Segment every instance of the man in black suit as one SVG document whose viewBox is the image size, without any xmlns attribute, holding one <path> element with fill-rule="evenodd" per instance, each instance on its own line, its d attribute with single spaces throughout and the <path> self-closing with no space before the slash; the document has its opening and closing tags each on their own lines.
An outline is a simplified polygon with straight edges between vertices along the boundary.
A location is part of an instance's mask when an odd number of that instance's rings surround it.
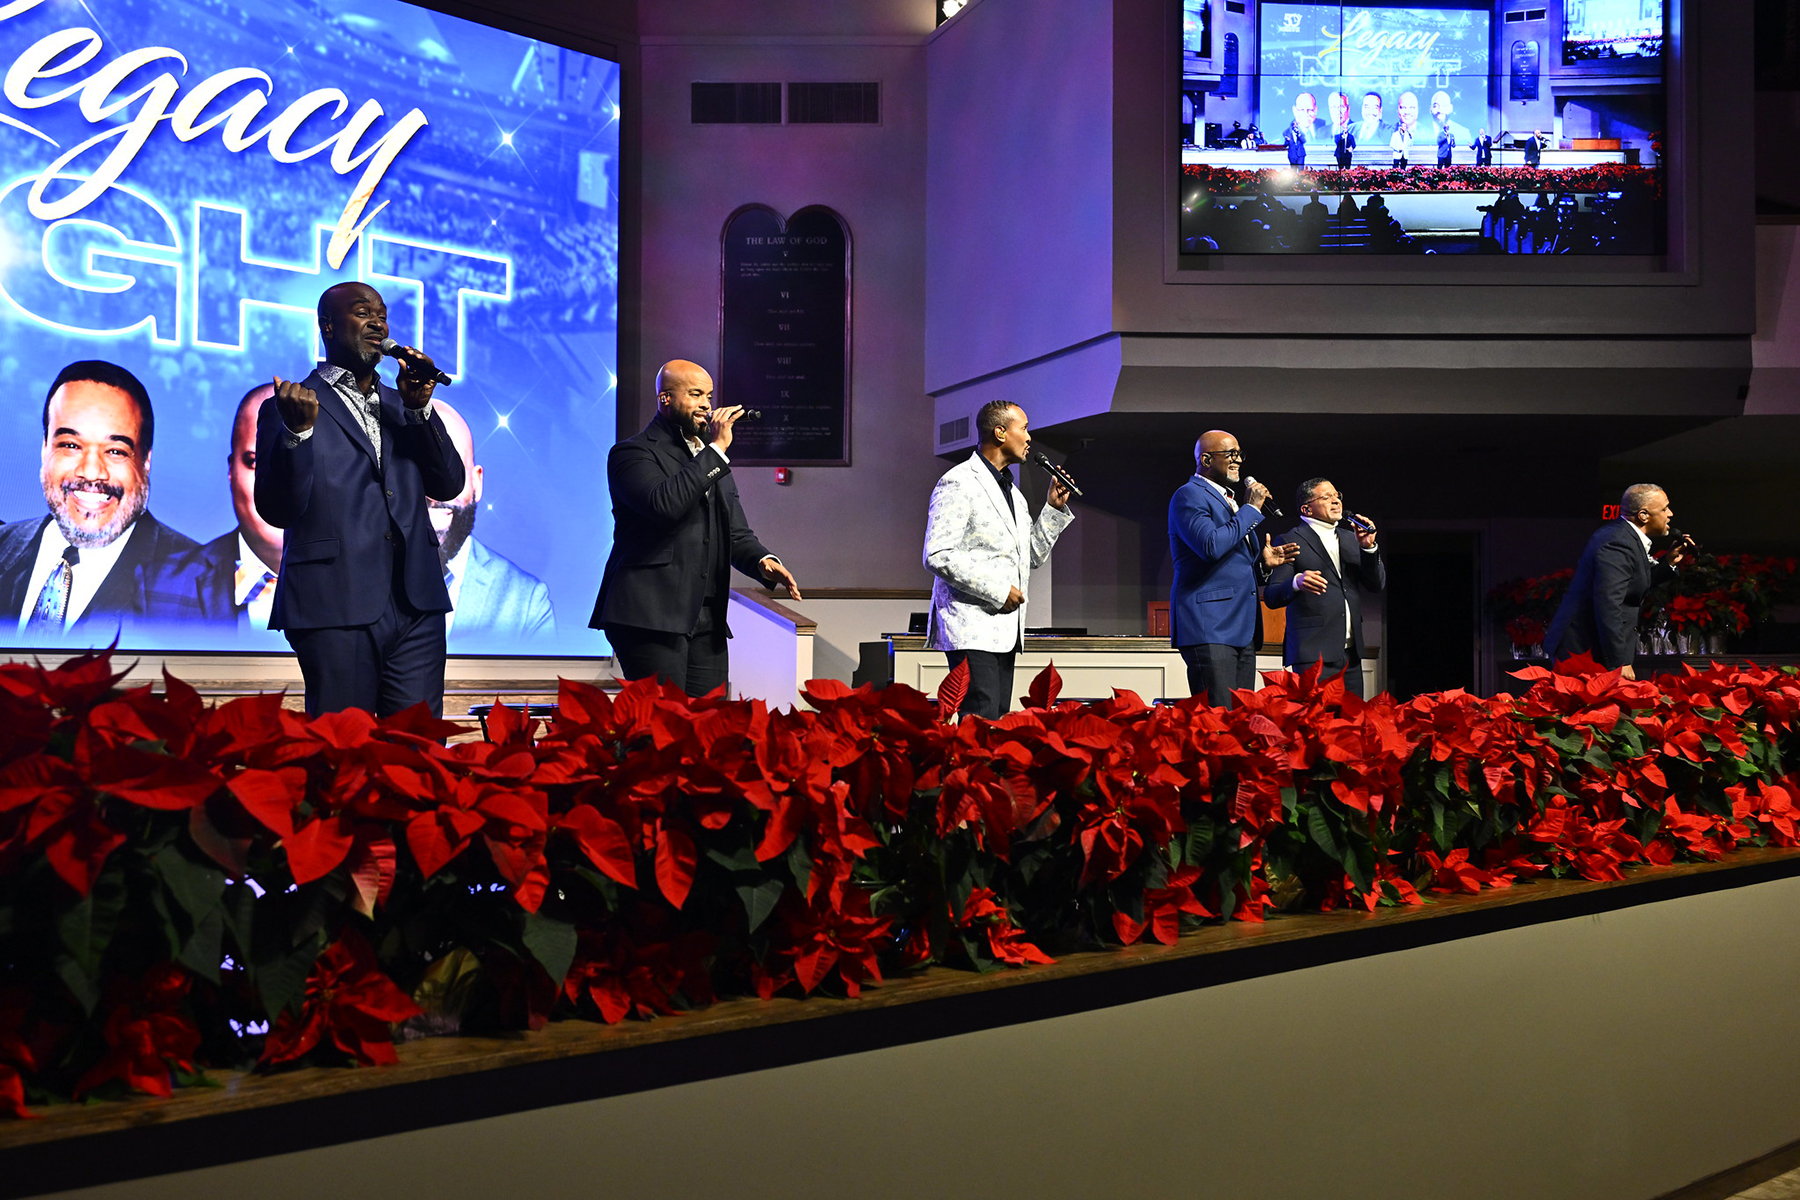
<svg viewBox="0 0 1800 1200">
<path fill-rule="evenodd" d="M 1492 153 L 1493 140 L 1484 128 L 1479 133 L 1475 140 L 1471 143 L 1471 147 L 1475 152 L 1475 166 L 1480 167 L 1491 167 L 1493 162 Z"/>
<path fill-rule="evenodd" d="M 664 364 L 657 374 L 657 412 L 642 432 L 615 445 L 608 457 L 608 480 L 614 515 L 614 540 L 589 626 L 604 630 L 627 680 L 657 675 L 693 696 L 705 695 L 728 682 L 727 611 L 731 568 L 768 585 L 785 584 L 794 600 L 802 597 L 792 573 L 759 542 L 745 519 L 728 459 L 733 427 L 744 411 L 741 406 L 713 407 L 713 378 L 697 364 L 679 359 Z"/>
<path fill-rule="evenodd" d="M 14 622 L 17 635 L 26 642 L 105 646 L 125 628 L 142 622 L 203 620 L 202 570 L 196 542 L 159 522 L 147 509 L 155 418 L 148 393 L 131 371 L 110 362 L 87 360 L 69 364 L 57 375 L 44 400 L 40 481 L 50 514 L 0 526 L 0 621 Z"/>
<path fill-rule="evenodd" d="M 1354 131 L 1348 124 L 1338 128 L 1334 135 L 1334 147 L 1336 164 L 1339 170 L 1349 169 L 1353 161 L 1353 153 L 1357 144 Z"/>
<path fill-rule="evenodd" d="M 1361 622 L 1361 592 L 1380 593 L 1385 588 L 1385 573 L 1374 524 L 1358 514 L 1356 520 L 1364 527 L 1356 532 L 1338 526 L 1345 516 L 1342 498 L 1329 479 L 1311 478 L 1300 485 L 1296 495 L 1297 511 L 1303 519 L 1293 533 L 1299 556 L 1276 569 L 1264 594 L 1269 606 L 1288 608 L 1283 662 L 1292 670 L 1321 664 L 1325 677 L 1342 674 L 1346 690 L 1364 696 L 1362 661 L 1367 652 Z"/>
<path fill-rule="evenodd" d="M 430 499 L 450 500 L 464 488 L 463 462 L 430 403 L 436 370 L 428 357 L 406 347 L 413 361 L 399 373 L 397 390 L 379 382 L 377 371 L 388 330 L 386 305 L 377 291 L 361 282 L 327 288 L 318 302 L 318 323 L 327 358 L 301 383 L 275 377 L 275 394 L 263 404 L 257 420 L 255 510 L 285 533 L 269 628 L 283 630 L 302 668 L 309 716 L 355 707 L 386 717 L 421 702 L 442 714 L 448 596 L 429 515 Z"/>
<path fill-rule="evenodd" d="M 1526 167 L 1537 168 L 1541 161 L 1541 154 L 1545 144 L 1545 140 L 1539 132 L 1534 132 L 1527 137 L 1524 146 L 1524 157 Z"/>
<path fill-rule="evenodd" d="M 1557 662 L 1587 652 L 1605 669 L 1621 668 L 1624 677 L 1636 679 L 1633 664 L 1638 642 L 1637 625 L 1644 593 L 1674 576 L 1677 567 L 1690 555 L 1693 542 L 1684 536 L 1664 564 L 1655 564 L 1650 557 L 1651 540 L 1669 533 L 1673 514 L 1666 492 L 1656 484 L 1635 484 L 1625 490 L 1620 503 L 1621 519 L 1610 522 L 1592 535 L 1577 565 L 1568 590 L 1546 632 L 1545 644 Z"/>
</svg>

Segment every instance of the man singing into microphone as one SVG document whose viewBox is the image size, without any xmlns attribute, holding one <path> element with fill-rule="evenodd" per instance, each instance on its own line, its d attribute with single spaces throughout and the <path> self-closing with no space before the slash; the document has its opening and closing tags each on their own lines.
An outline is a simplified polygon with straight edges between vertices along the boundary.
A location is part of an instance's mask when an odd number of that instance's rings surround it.
<svg viewBox="0 0 1800 1200">
<path fill-rule="evenodd" d="M 1326 677 L 1342 674 L 1346 691 L 1364 697 L 1362 659 L 1367 656 L 1361 621 L 1361 591 L 1379 592 L 1385 587 L 1385 570 L 1376 541 L 1375 525 L 1357 514 L 1357 532 L 1338 527 L 1344 516 L 1343 500 L 1330 480 L 1315 477 L 1302 483 L 1296 494 L 1297 509 L 1304 521 L 1294 530 L 1297 550 L 1294 560 L 1275 569 L 1264 592 L 1270 607 L 1288 607 L 1283 663 L 1291 669 L 1303 669 L 1319 662 Z"/>
<path fill-rule="evenodd" d="M 1190 694 L 1206 696 L 1210 705 L 1232 707 L 1234 690 L 1255 687 L 1255 649 L 1261 643 L 1261 617 L 1257 594 L 1258 576 L 1295 559 L 1299 548 L 1292 544 L 1275 547 L 1266 535 L 1259 556 L 1255 533 L 1270 497 L 1267 489 L 1242 472 L 1242 453 L 1236 437 L 1220 429 L 1204 433 L 1195 446 L 1196 472 L 1171 498 L 1168 524 L 1174 567 L 1171 607 L 1171 638 L 1187 665 Z M 1241 506 L 1232 494 L 1242 476 L 1245 497 Z"/>
<path fill-rule="evenodd" d="M 968 459 L 947 471 L 932 490 L 923 562 L 935 576 L 928 619 L 927 648 L 946 651 L 951 669 L 966 660 L 970 678 L 959 711 L 997 719 L 1011 708 L 1015 657 L 1022 646 L 1030 571 L 1046 562 L 1060 533 L 1074 518 L 1067 509 L 1070 491 L 1058 478 L 1051 481 L 1047 503 L 1034 522 L 1015 484 L 1011 468 L 1025 461 L 1032 447 L 1027 415 L 1016 404 L 998 400 L 985 403 L 977 414 L 978 448 Z"/>
<path fill-rule="evenodd" d="M 1637 624 L 1644 593 L 1671 578 L 1692 551 L 1692 540 L 1684 536 L 1664 564 L 1655 564 L 1650 556 L 1651 541 L 1670 532 L 1673 514 L 1667 493 L 1656 484 L 1635 484 L 1625 490 L 1620 501 L 1620 517 L 1593 533 L 1577 565 L 1570 586 L 1546 632 L 1544 645 L 1558 662 L 1587 652 L 1605 669 L 1621 668 L 1624 679 L 1635 679 L 1634 660 L 1637 647 Z"/>
<path fill-rule="evenodd" d="M 378 291 L 361 282 L 329 287 L 319 299 L 317 320 L 327 357 L 302 383 L 275 378 L 275 394 L 263 403 L 257 419 L 255 508 L 265 521 L 284 532 L 269 628 L 284 631 L 302 670 L 309 716 L 355 707 L 386 717 L 423 701 L 441 717 L 445 666 L 445 613 L 451 608 L 429 515 L 429 501 L 455 498 L 464 486 L 463 461 L 430 403 L 437 371 L 430 359 L 412 348 L 397 348 L 406 358 L 394 389 L 380 383 L 376 372 L 388 332 L 386 307 Z"/>
<path fill-rule="evenodd" d="M 612 447 L 606 472 L 613 506 L 614 540 L 589 625 L 605 632 L 626 679 L 656 676 L 697 697 L 726 684 L 728 679 L 727 614 L 731 568 L 771 586 L 785 584 L 794 600 L 803 599 L 794 576 L 758 539 L 747 523 L 727 456 L 736 422 L 745 414 L 742 406 L 713 407 L 713 379 L 694 362 L 675 360 L 664 364 L 656 376 L 657 410 L 646 429 Z"/>
</svg>

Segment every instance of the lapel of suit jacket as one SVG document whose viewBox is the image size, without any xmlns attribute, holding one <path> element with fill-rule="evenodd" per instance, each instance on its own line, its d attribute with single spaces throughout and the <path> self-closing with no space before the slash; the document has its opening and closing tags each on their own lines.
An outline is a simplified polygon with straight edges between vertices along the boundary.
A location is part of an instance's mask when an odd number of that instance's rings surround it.
<svg viewBox="0 0 1800 1200">
<path fill-rule="evenodd" d="M 456 624 L 465 631 L 490 624 L 494 615 L 492 611 L 495 598 L 490 587 L 491 573 L 488 569 L 487 549 L 471 535 L 467 543 L 468 553 L 464 561 L 456 607 Z"/>
<path fill-rule="evenodd" d="M 39 522 L 35 531 L 18 539 L 0 562 L 0 577 L 13 579 L 4 598 L 4 611 L 0 613 L 0 623 L 17 620 L 29 595 L 35 601 L 35 589 L 41 589 L 41 581 L 32 580 L 30 576 L 43 533 L 52 518 L 47 514 Z"/>
<path fill-rule="evenodd" d="M 318 397 L 320 408 L 334 420 L 353 444 L 367 454 L 372 464 L 376 464 L 376 451 L 360 422 L 349 411 L 344 397 L 316 370 L 307 381 Z"/>
<path fill-rule="evenodd" d="M 381 458 L 383 463 L 389 462 L 393 445 L 392 430 L 400 428 L 406 421 L 404 410 L 404 403 L 398 392 L 383 385 L 377 381 L 377 393 L 380 398 L 381 410 L 380 426 L 382 441 L 382 449 Z"/>
<path fill-rule="evenodd" d="M 971 455 L 970 466 L 980 477 L 982 486 L 999 515 L 1011 523 L 1015 541 L 1022 547 L 1028 546 L 1029 530 L 1029 521 L 1023 519 L 1024 500 L 1015 483 L 1011 504 L 1001 488 L 993 470 L 977 450 Z"/>
<path fill-rule="evenodd" d="M 130 534 L 130 539 L 84 611 L 82 619 L 101 614 L 140 613 L 142 609 L 143 577 L 144 568 L 160 559 L 160 524 L 147 510 L 138 517 Z"/>
<path fill-rule="evenodd" d="M 1343 583 L 1342 572 L 1333 563 L 1328 549 L 1324 544 L 1322 535 L 1303 519 L 1296 529 L 1296 533 L 1309 541 L 1318 554 L 1324 565 L 1326 573 L 1342 587 Z M 1341 538 L 1339 544 L 1340 559 L 1343 552 Z M 1333 537 L 1338 536 L 1335 528 L 1332 532 Z"/>
</svg>

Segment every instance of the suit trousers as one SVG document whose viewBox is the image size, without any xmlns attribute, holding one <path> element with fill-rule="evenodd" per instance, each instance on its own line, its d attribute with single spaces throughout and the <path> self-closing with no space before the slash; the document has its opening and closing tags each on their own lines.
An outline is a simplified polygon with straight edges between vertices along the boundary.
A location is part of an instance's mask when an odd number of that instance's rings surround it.
<svg viewBox="0 0 1800 1200">
<path fill-rule="evenodd" d="M 691 697 L 703 696 L 726 684 L 728 679 L 728 650 L 727 633 L 722 623 L 710 624 L 708 628 L 691 634 L 684 634 L 623 626 L 607 626 L 604 631 L 612 646 L 617 664 L 627 681 L 655 676 L 679 688 Z"/>
<path fill-rule="evenodd" d="M 1190 695 L 1205 695 L 1210 705 L 1225 708 L 1234 707 L 1235 701 L 1231 693 L 1239 689 L 1253 689 L 1255 685 L 1255 650 L 1250 646 L 1241 647 L 1212 643 L 1202 643 L 1176 647 L 1186 663 Z"/>
<path fill-rule="evenodd" d="M 952 650 L 946 652 L 952 671 L 961 662 L 967 661 L 969 669 L 968 689 L 959 708 L 959 713 L 971 713 L 990 719 L 997 719 L 1011 709 L 1016 650 L 1003 653 L 978 650 Z"/>
<path fill-rule="evenodd" d="M 372 625 L 286 630 L 286 637 L 295 654 L 305 682 L 306 713 L 311 716 L 358 707 L 381 717 L 392 715 L 423 701 L 435 716 L 442 717 L 446 654 L 446 615 L 443 611 L 421 612 L 412 608 L 397 591 L 391 591 L 383 613 Z"/>
</svg>

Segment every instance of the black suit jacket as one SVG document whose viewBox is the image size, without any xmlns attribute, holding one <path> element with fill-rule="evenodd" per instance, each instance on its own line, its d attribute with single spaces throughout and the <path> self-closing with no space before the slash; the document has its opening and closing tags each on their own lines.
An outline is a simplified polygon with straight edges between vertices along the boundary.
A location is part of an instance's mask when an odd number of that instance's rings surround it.
<svg viewBox="0 0 1800 1200">
<path fill-rule="evenodd" d="M 1339 662 L 1344 654 L 1343 642 L 1339 641 L 1340 615 L 1348 604 L 1350 637 L 1357 659 L 1368 657 L 1361 622 L 1361 591 L 1380 592 L 1385 588 L 1385 569 L 1379 550 L 1363 551 L 1350 529 L 1334 529 L 1344 573 L 1335 568 L 1317 531 L 1304 521 L 1292 531 L 1292 540 L 1301 548 L 1294 562 L 1276 568 L 1264 593 L 1268 606 L 1289 608 L 1283 652 L 1286 665 L 1303 666 L 1318 662 Z M 1329 583 L 1326 592 L 1315 595 L 1296 586 L 1299 573 L 1310 570 L 1322 573 Z"/>
<path fill-rule="evenodd" d="M 419 612 L 448 611 L 451 606 L 429 517 L 429 499 L 452 500 L 464 486 L 463 463 L 437 414 L 424 423 L 407 420 L 398 391 L 380 384 L 382 450 L 379 468 L 369 438 L 336 391 L 315 370 L 303 384 L 317 395 L 320 412 L 310 438 L 289 449 L 276 398 L 265 401 L 258 416 L 255 504 L 263 518 L 286 533 L 270 623 L 271 629 L 302 629 L 369 625 L 380 617 L 398 580 L 406 601 Z"/>
<path fill-rule="evenodd" d="M 1630 665 L 1635 658 L 1640 607 L 1646 591 L 1674 576 L 1674 569 L 1664 564 L 1651 564 L 1633 527 L 1624 520 L 1613 520 L 1592 535 L 1579 561 L 1568 590 L 1546 632 L 1545 647 L 1558 661 L 1586 652 L 1608 669 Z"/>
<path fill-rule="evenodd" d="M 729 568 L 734 567 L 762 583 L 758 563 L 769 554 L 748 526 L 728 464 L 710 447 L 693 456 L 675 428 L 659 414 L 638 434 L 615 445 L 608 457 L 608 480 L 613 509 L 614 539 L 590 622 L 592 628 L 620 626 L 683 634 L 694 631 L 703 603 L 712 606 L 716 628 L 725 628 Z M 720 585 L 713 595 L 703 595 L 709 557 Z"/>
<path fill-rule="evenodd" d="M 95 637 L 138 621 L 191 621 L 208 619 L 211 615 L 204 600 L 204 569 L 196 542 L 164 525 L 147 511 L 138 516 L 130 539 L 80 618 L 69 626 L 65 636 L 73 638 L 79 629 Z M 0 629 L 15 623 L 29 595 L 33 597 L 43 581 L 30 578 L 43 532 L 52 518 L 47 515 L 0 525 Z"/>
</svg>

